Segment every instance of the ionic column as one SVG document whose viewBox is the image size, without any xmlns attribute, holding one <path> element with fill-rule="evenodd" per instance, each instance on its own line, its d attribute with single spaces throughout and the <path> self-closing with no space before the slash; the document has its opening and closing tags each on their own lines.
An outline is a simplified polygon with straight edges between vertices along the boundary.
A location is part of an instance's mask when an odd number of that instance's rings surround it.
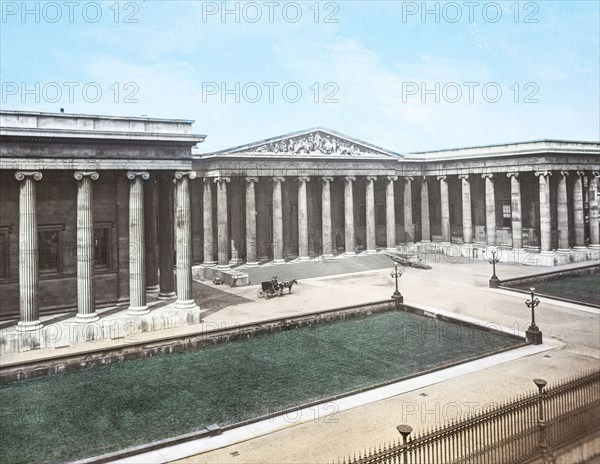
<svg viewBox="0 0 600 464">
<path fill-rule="evenodd" d="M 411 185 L 412 183 L 413 177 L 404 177 L 405 184 L 404 185 L 404 238 L 403 242 L 407 244 L 413 242 L 414 238 L 413 216 L 412 211 L 412 189 Z"/>
<path fill-rule="evenodd" d="M 246 193 L 245 197 L 246 203 L 246 267 L 258 267 L 257 254 L 257 237 L 256 214 L 255 185 L 258 181 L 258 177 L 246 177 Z"/>
<path fill-rule="evenodd" d="M 367 245 L 366 254 L 376 254 L 376 236 L 375 213 L 374 181 L 378 178 L 375 176 L 367 176 L 366 191 L 366 247 Z"/>
<path fill-rule="evenodd" d="M 283 224 L 282 201 L 281 183 L 286 180 L 282 177 L 275 177 L 271 180 L 274 182 L 273 187 L 273 197 L 272 201 L 273 215 L 273 264 L 281 264 L 285 263 L 283 256 Z"/>
<path fill-rule="evenodd" d="M 519 174 L 515 172 L 507 173 L 507 175 L 510 179 L 511 185 L 511 210 L 512 232 L 512 245 L 513 249 L 523 249 L 522 228 L 522 209 L 520 185 Z"/>
<path fill-rule="evenodd" d="M 458 176 L 461 181 L 462 199 L 462 218 L 463 240 L 463 244 L 472 244 L 472 219 L 471 192 L 469 174 L 464 174 Z"/>
<path fill-rule="evenodd" d="M 215 181 L 214 178 L 206 177 L 204 178 L 203 203 L 203 227 L 204 231 L 203 235 L 204 239 L 204 252 L 203 265 L 210 268 L 216 264 L 214 253 L 213 219 L 213 210 L 212 206 L 213 200 L 212 185 Z"/>
<path fill-rule="evenodd" d="M 570 252 L 569 237 L 568 201 L 567 196 L 567 181 L 568 171 L 561 171 L 558 185 L 557 200 L 558 245 L 558 252 Z"/>
<path fill-rule="evenodd" d="M 493 178 L 493 174 L 487 173 L 482 175 L 482 178 L 485 179 L 485 200 L 486 224 L 487 244 L 492 246 L 496 245 L 496 223 L 495 200 L 495 195 Z"/>
<path fill-rule="evenodd" d="M 229 199 L 231 206 L 231 228 L 230 247 L 231 257 L 229 263 L 231 265 L 236 265 L 242 263 L 241 255 L 242 237 L 242 218 L 241 213 L 242 209 L 241 200 L 241 192 L 238 187 L 240 185 L 232 185 L 232 188 L 229 194 Z"/>
<path fill-rule="evenodd" d="M 422 242 L 430 242 L 431 238 L 430 228 L 429 207 L 429 203 L 428 186 L 426 177 L 424 176 L 421 183 L 421 236 Z"/>
<path fill-rule="evenodd" d="M 19 171 L 15 173 L 15 178 L 20 181 L 19 214 L 19 284 L 20 306 L 20 319 L 17 325 L 17 331 L 31 331 L 39 329 L 43 326 L 39 319 L 39 304 L 38 297 L 39 275 L 37 218 L 36 203 L 36 182 L 42 179 L 42 173 L 35 171 Z"/>
<path fill-rule="evenodd" d="M 94 234 L 93 211 L 93 194 L 92 181 L 99 179 L 99 174 L 95 172 L 86 172 L 78 171 L 73 175 L 78 182 L 77 203 L 77 286 L 78 312 L 76 316 L 76 321 L 82 323 L 97 321 L 99 317 L 95 311 L 94 272 Z"/>
<path fill-rule="evenodd" d="M 130 315 L 142 315 L 150 312 L 146 303 L 145 247 L 144 206 L 144 185 L 143 181 L 149 179 L 149 173 L 145 171 L 127 171 L 127 178 L 131 181 L 130 185 L 129 204 L 129 267 L 130 289 L 130 305 L 127 313 Z"/>
<path fill-rule="evenodd" d="M 440 192 L 441 214 L 441 225 L 442 241 L 450 243 L 450 226 L 449 203 L 447 176 L 436 176 L 440 183 Z"/>
<path fill-rule="evenodd" d="M 145 237 L 146 269 L 146 292 L 155 292 L 159 291 L 158 262 L 158 249 L 156 203 L 157 184 L 153 175 L 152 178 L 145 186 L 144 191 Z"/>
<path fill-rule="evenodd" d="M 399 178 L 396 176 L 388 176 L 387 179 L 388 182 L 386 186 L 386 240 L 387 250 L 396 251 L 396 234 L 395 211 L 395 201 L 394 182 Z"/>
<path fill-rule="evenodd" d="M 308 221 L 307 196 L 306 183 L 311 179 L 308 177 L 298 177 L 298 235 L 299 255 L 298 262 L 304 262 L 309 261 L 308 246 Z"/>
<path fill-rule="evenodd" d="M 331 203 L 330 184 L 333 180 L 333 177 L 324 176 L 326 177 L 322 177 L 322 193 L 321 197 L 322 201 L 322 242 L 323 256 L 327 257 L 332 256 L 332 235 L 331 212 Z"/>
<path fill-rule="evenodd" d="M 174 275 L 173 261 L 174 241 L 174 226 L 173 228 L 174 216 L 173 183 L 171 174 L 163 173 L 158 177 L 159 187 L 158 197 L 159 209 L 158 234 L 159 234 L 159 284 L 160 290 L 157 299 L 172 299 L 176 297 Z"/>
<path fill-rule="evenodd" d="M 598 171 L 594 171 L 588 183 L 588 199 L 589 209 L 590 231 L 590 248 L 600 248 L 600 231 L 599 216 L 598 193 L 598 181 L 600 174 Z"/>
<path fill-rule="evenodd" d="M 196 171 L 175 171 L 176 191 L 176 207 L 175 211 L 176 225 L 176 261 L 177 283 L 177 299 L 175 303 L 175 308 L 180 309 L 189 309 L 198 308 L 193 298 L 192 277 L 192 243 L 190 190 L 189 181 L 196 178 Z"/>
<path fill-rule="evenodd" d="M 344 211 L 345 245 L 345 256 L 356 256 L 355 247 L 354 215 L 353 194 L 353 183 L 357 178 L 350 176 L 345 177 L 344 198 Z"/>
<path fill-rule="evenodd" d="M 215 181 L 217 190 L 217 236 L 218 260 L 217 269 L 224 270 L 230 269 L 229 262 L 228 220 L 228 206 L 227 185 L 230 181 L 230 177 L 218 177 L 213 180 Z"/>
<path fill-rule="evenodd" d="M 539 177 L 539 191 L 540 213 L 540 230 L 541 252 L 551 252 L 551 216 L 550 193 L 550 177 L 551 173 L 549 171 L 535 172 L 535 175 Z"/>
<path fill-rule="evenodd" d="M 574 216 L 575 248 L 580 250 L 585 249 L 584 209 L 582 171 L 577 171 L 575 178 L 573 189 Z"/>
</svg>

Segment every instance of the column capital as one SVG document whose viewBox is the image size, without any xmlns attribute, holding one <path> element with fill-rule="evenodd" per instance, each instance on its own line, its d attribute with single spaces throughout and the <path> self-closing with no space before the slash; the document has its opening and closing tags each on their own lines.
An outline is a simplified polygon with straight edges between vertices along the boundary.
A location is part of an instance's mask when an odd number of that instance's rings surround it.
<svg viewBox="0 0 600 464">
<path fill-rule="evenodd" d="M 88 177 L 92 180 L 97 180 L 99 177 L 99 173 L 95 171 L 76 171 L 74 174 L 74 178 L 79 181 L 83 179 L 84 177 Z"/>
<path fill-rule="evenodd" d="M 19 181 L 23 180 L 27 177 L 33 177 L 34 180 L 38 181 L 42 179 L 42 173 L 38 171 L 17 171 L 15 174 L 15 178 Z"/>
<path fill-rule="evenodd" d="M 576 175 L 579 176 L 583 176 L 585 175 L 585 171 L 578 170 L 577 172 L 576 170 Z"/>
<path fill-rule="evenodd" d="M 561 176 L 566 177 L 569 175 L 569 171 L 561 170 L 560 173 Z"/>
<path fill-rule="evenodd" d="M 596 178 L 600 177 L 600 171 L 592 171 L 591 175 L 592 177 L 596 177 Z"/>
<path fill-rule="evenodd" d="M 375 181 L 377 180 L 377 176 L 366 176 L 367 181 Z"/>
<path fill-rule="evenodd" d="M 485 173 L 481 175 L 482 179 L 488 179 L 493 180 L 493 173 Z"/>
<path fill-rule="evenodd" d="M 447 180 L 447 176 L 445 175 L 438 175 L 440 176 L 436 176 L 437 180 L 441 180 L 445 181 Z"/>
<path fill-rule="evenodd" d="M 137 178 L 135 177 L 140 177 L 144 180 L 148 180 L 150 176 L 149 172 L 147 171 L 129 171 L 125 174 L 129 180 L 134 180 Z"/>
<path fill-rule="evenodd" d="M 414 179 L 414 177 L 412 176 L 405 176 L 403 177 L 404 181 L 408 183 L 413 181 Z"/>
<path fill-rule="evenodd" d="M 247 177 L 245 178 L 246 182 L 251 183 L 256 183 L 260 180 L 259 179 L 258 177 Z"/>
<path fill-rule="evenodd" d="M 321 179 L 322 181 L 326 183 L 331 182 L 333 181 L 333 177 L 329 176 L 323 176 Z"/>
<path fill-rule="evenodd" d="M 346 182 L 352 182 L 356 180 L 356 177 L 354 176 L 346 176 L 345 179 Z"/>
<path fill-rule="evenodd" d="M 230 177 L 223 176 L 213 177 L 215 183 L 223 182 L 228 183 L 230 182 Z"/>
<path fill-rule="evenodd" d="M 470 175 L 468 174 L 460 174 L 459 173 L 458 178 L 462 180 L 466 180 L 468 182 L 470 179 Z"/>
<path fill-rule="evenodd" d="M 508 178 L 513 178 L 511 177 L 517 178 L 519 177 L 519 173 L 517 172 L 509 172 L 506 174 Z"/>
<path fill-rule="evenodd" d="M 279 176 L 275 176 L 271 178 L 272 182 L 285 182 L 285 177 Z"/>
<path fill-rule="evenodd" d="M 398 177 L 399 176 L 387 176 L 387 180 L 390 181 L 397 181 Z"/>
<path fill-rule="evenodd" d="M 552 173 L 548 170 L 544 170 L 542 171 L 537 171 L 535 172 L 535 176 L 542 177 L 548 177 L 552 175 Z"/>
<path fill-rule="evenodd" d="M 310 181 L 310 177 L 308 176 L 298 176 L 297 180 L 299 181 L 297 182 L 306 182 Z"/>
<path fill-rule="evenodd" d="M 191 170 L 189 171 L 175 171 L 174 176 L 176 180 L 181 180 L 184 176 L 188 176 L 190 180 L 191 179 L 195 179 L 197 177 L 197 173 L 195 171 Z"/>
</svg>

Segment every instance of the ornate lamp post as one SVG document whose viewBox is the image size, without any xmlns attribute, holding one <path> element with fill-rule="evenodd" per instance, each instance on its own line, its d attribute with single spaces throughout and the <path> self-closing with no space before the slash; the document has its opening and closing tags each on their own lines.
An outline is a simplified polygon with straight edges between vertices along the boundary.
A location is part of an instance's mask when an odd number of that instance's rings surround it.
<svg viewBox="0 0 600 464">
<path fill-rule="evenodd" d="M 544 389 L 548 383 L 544 380 L 535 378 L 533 381 L 538 388 L 538 414 L 539 446 L 544 463 L 554 463 L 554 458 L 549 450 L 546 433 L 546 426 L 544 414 L 544 403 L 546 400 L 546 392 Z"/>
<path fill-rule="evenodd" d="M 490 251 L 492 256 L 487 258 L 487 260 L 493 267 L 493 274 L 491 278 L 489 280 L 489 287 L 492 288 L 498 288 L 499 286 L 500 281 L 496 275 L 496 270 L 495 266 L 499 261 L 500 259 L 498 255 L 497 257 L 497 251 L 494 249 Z"/>
<path fill-rule="evenodd" d="M 394 270 L 390 272 L 391 277 L 395 278 L 395 290 L 392 296 L 396 303 L 396 307 L 399 304 L 403 303 L 403 297 L 399 291 L 398 288 L 398 278 L 402 276 L 403 272 L 401 269 L 398 269 L 398 264 L 394 264 Z"/>
<path fill-rule="evenodd" d="M 407 448 L 407 443 L 408 437 L 411 433 L 414 430 L 409 425 L 405 425 L 404 424 L 397 426 L 397 428 L 398 432 L 402 435 L 403 441 L 403 448 Z M 408 464 L 408 455 L 406 451 L 407 450 L 404 450 L 403 455 L 403 462 L 404 464 Z"/>
<path fill-rule="evenodd" d="M 526 306 L 531 309 L 531 324 L 526 332 L 526 337 L 527 341 L 535 345 L 542 344 L 542 333 L 537 326 L 535 322 L 535 308 L 540 304 L 540 300 L 535 296 L 535 288 L 530 288 L 531 299 L 525 301 Z"/>
</svg>

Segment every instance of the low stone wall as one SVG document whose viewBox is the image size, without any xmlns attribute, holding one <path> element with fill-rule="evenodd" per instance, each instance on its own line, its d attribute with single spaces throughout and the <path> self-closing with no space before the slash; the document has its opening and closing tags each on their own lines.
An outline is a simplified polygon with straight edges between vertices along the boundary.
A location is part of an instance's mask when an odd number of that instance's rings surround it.
<svg viewBox="0 0 600 464">
<path fill-rule="evenodd" d="M 199 265 L 192 267 L 192 278 L 199 281 L 204 280 L 214 281 L 215 277 L 219 277 L 223 285 L 226 285 L 234 287 L 245 286 L 249 284 L 249 278 L 248 274 L 238 271 L 234 269 L 230 270 L 217 270 L 215 266 L 207 267 Z"/>
</svg>

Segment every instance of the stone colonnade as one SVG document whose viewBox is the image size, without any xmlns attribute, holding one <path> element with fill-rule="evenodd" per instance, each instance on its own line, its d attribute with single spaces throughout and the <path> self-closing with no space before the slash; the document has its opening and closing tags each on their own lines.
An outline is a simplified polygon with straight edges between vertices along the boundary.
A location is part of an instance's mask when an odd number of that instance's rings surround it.
<svg viewBox="0 0 600 464">
<path fill-rule="evenodd" d="M 149 182 L 151 175 L 148 171 L 128 171 L 125 175 L 129 182 L 129 315 L 137 316 L 149 313 L 146 297 L 148 291 L 158 291 L 157 299 L 176 299 L 175 308 L 192 309 L 196 307 L 192 292 L 191 259 L 191 202 L 189 181 L 197 176 L 194 171 L 178 171 L 173 174 L 163 173 L 157 175 L 159 188 L 158 202 L 159 222 L 151 219 L 157 205 L 150 205 L 153 210 L 148 214 L 149 206 L 144 204 L 150 197 L 147 192 L 155 187 Z M 19 274 L 20 318 L 16 330 L 25 332 L 40 329 L 43 325 L 40 320 L 38 296 L 39 282 L 39 269 L 36 182 L 42 181 L 43 175 L 40 171 L 17 171 L 15 177 L 20 183 L 19 206 Z M 94 229 L 93 206 L 93 182 L 99 179 L 101 172 L 76 171 L 73 176 L 77 182 L 77 286 L 78 308 L 76 321 L 86 323 L 99 320 L 95 305 L 94 276 Z M 157 259 L 147 259 L 146 235 L 158 233 L 159 241 Z M 174 248 L 176 256 L 177 287 L 175 292 L 173 257 Z M 158 285 L 147 286 L 149 276 L 157 281 Z M 176 240 L 174 240 L 173 218 L 175 218 Z M 177 191 L 173 202 L 173 182 Z M 152 240 L 152 247 L 156 250 L 156 240 Z"/>
</svg>

